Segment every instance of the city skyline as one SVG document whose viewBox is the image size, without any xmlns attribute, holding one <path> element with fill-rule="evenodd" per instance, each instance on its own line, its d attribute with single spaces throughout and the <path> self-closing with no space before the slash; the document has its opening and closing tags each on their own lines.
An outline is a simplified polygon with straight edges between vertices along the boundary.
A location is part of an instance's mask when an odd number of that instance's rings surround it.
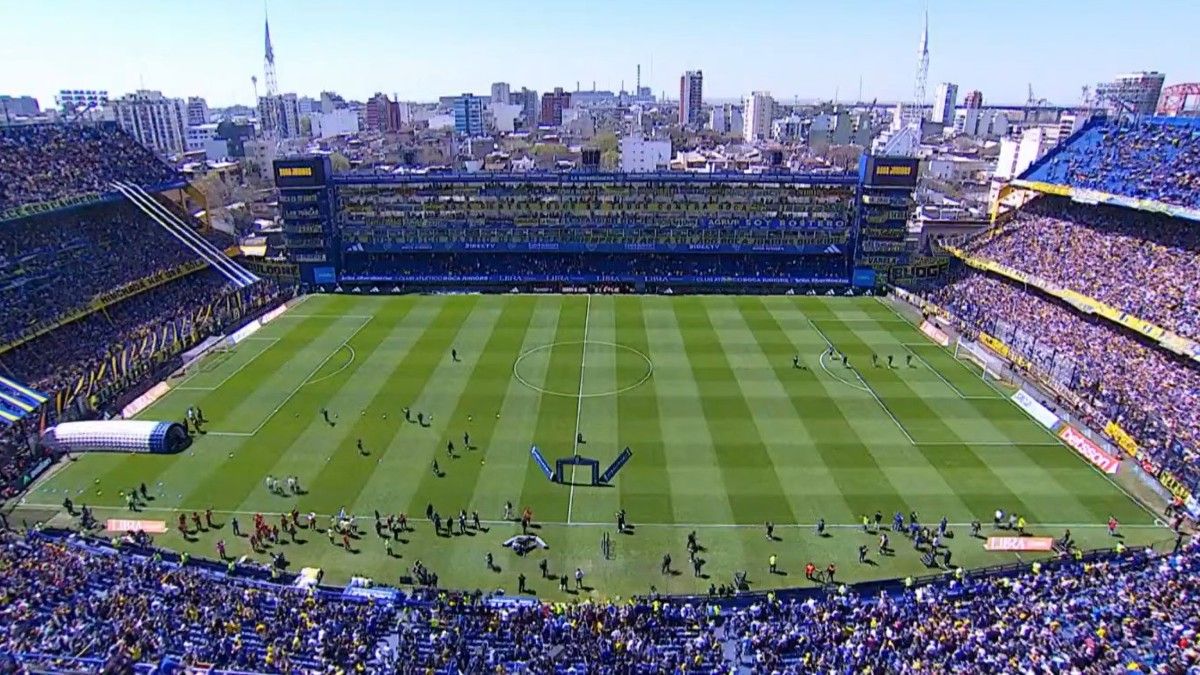
<svg viewBox="0 0 1200 675">
<path fill-rule="evenodd" d="M 330 89 L 363 101 L 376 92 L 395 93 L 401 100 L 434 101 L 440 96 L 470 92 L 486 96 L 493 81 L 539 90 L 589 88 L 634 90 L 636 65 L 641 64 L 643 84 L 673 100 L 683 71 L 704 70 L 706 103 L 743 98 L 753 90 L 771 90 L 778 100 L 857 99 L 861 78 L 863 100 L 909 101 L 924 5 L 918 2 L 816 4 L 763 1 L 740 8 L 740 27 L 718 17 L 728 8 L 713 2 L 640 4 L 615 0 L 601 11 L 586 6 L 534 3 L 515 10 L 483 3 L 404 6 L 371 1 L 336 8 L 313 2 L 271 3 L 269 10 L 281 91 L 311 96 Z M 253 103 L 252 74 L 263 81 L 262 5 L 225 0 L 196 4 L 167 2 L 145 5 L 122 0 L 108 3 L 56 2 L 9 4 L 0 26 L 1 94 L 32 95 L 49 108 L 58 89 L 107 89 L 113 97 L 144 87 L 177 97 L 203 95 L 214 107 Z M 930 3 L 930 84 L 947 81 L 984 92 L 987 102 L 1021 103 L 1030 84 L 1037 96 L 1065 106 L 1079 102 L 1081 88 L 1130 70 L 1165 71 L 1168 84 L 1200 79 L 1187 39 L 1165 39 L 1176 26 L 1193 25 L 1200 7 L 1168 2 L 1124 3 L 1107 0 L 1074 7 L 1023 0 L 1009 3 Z M 1020 26 L 1073 26 L 1069 34 L 1005 29 L 1004 20 Z"/>
</svg>

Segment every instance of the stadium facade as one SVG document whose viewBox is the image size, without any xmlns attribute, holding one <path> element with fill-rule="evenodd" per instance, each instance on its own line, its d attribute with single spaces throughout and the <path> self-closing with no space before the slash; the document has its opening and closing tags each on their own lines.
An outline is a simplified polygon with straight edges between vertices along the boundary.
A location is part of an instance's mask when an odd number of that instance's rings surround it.
<svg viewBox="0 0 1200 675">
<path fill-rule="evenodd" d="M 865 157 L 857 173 L 772 174 L 473 173 L 334 176 L 326 158 L 310 157 L 275 161 L 288 257 L 299 267 L 302 283 L 324 291 L 498 290 L 562 291 L 585 285 L 632 292 L 699 291 L 781 292 L 867 290 L 891 281 L 936 273 L 945 262 L 916 256 L 905 234 L 919 168 L 916 159 Z"/>
</svg>

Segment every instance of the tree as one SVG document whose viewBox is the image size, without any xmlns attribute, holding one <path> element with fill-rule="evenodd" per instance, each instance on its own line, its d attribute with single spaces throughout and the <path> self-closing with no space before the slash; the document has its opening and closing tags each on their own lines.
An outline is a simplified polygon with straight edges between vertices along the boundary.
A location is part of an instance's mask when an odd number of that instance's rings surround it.
<svg viewBox="0 0 1200 675">
<path fill-rule="evenodd" d="M 832 146 L 824 153 L 825 157 L 833 166 L 847 170 L 853 170 L 858 166 L 859 160 L 864 150 L 862 146 L 850 144 L 846 145 Z"/>
<path fill-rule="evenodd" d="M 607 170 L 613 170 L 618 167 L 620 154 L 617 150 L 607 150 L 601 153 L 601 166 Z"/>
<path fill-rule="evenodd" d="M 301 117 L 299 123 L 299 128 L 301 136 L 308 137 L 312 135 L 312 123 L 311 118 L 306 115 Z"/>
<path fill-rule="evenodd" d="M 338 152 L 332 152 L 330 158 L 332 168 L 335 173 L 345 173 L 349 171 L 351 165 L 349 160 L 342 154 Z"/>
<path fill-rule="evenodd" d="M 533 148 L 533 154 L 539 158 L 551 157 L 555 158 L 565 156 L 568 152 L 567 146 L 557 143 L 538 143 Z"/>
<path fill-rule="evenodd" d="M 610 131 L 604 131 L 594 136 L 591 141 L 592 145 L 600 150 L 602 154 L 611 151 L 618 151 L 619 143 L 616 134 Z"/>
</svg>

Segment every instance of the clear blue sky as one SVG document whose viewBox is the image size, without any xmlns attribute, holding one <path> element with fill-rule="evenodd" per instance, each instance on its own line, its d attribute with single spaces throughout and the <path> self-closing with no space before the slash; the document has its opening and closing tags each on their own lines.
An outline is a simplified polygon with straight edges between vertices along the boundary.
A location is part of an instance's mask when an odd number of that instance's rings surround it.
<svg viewBox="0 0 1200 675">
<path fill-rule="evenodd" d="M 543 91 L 554 86 L 617 89 L 622 81 L 632 90 L 637 62 L 642 64 L 643 84 L 677 97 L 679 76 L 685 68 L 705 71 L 705 98 L 737 98 L 755 89 L 768 89 L 780 100 L 857 96 L 860 76 L 865 99 L 896 100 L 911 97 L 923 4 L 920 0 L 522 0 L 518 1 L 380 0 L 271 0 L 269 8 L 280 89 L 314 96 L 326 88 L 360 100 L 376 91 L 395 92 L 404 100 L 424 100 L 467 91 L 486 94 L 494 80 Z M 44 106 L 53 106 L 53 93 L 62 88 L 99 88 L 118 95 L 143 86 L 177 96 L 204 95 L 212 105 L 252 102 L 251 74 L 263 75 L 263 4 L 253 0 L 0 0 L 0 93 L 35 95 Z M 1078 102 L 1081 87 L 1129 70 L 1161 70 L 1169 83 L 1200 80 L 1200 46 L 1195 37 L 1200 21 L 1200 2 L 1192 0 L 930 0 L 930 98 L 938 81 L 955 81 L 961 90 L 981 89 L 987 102 L 1023 102 L 1029 82 L 1040 97 L 1067 104 Z"/>
</svg>

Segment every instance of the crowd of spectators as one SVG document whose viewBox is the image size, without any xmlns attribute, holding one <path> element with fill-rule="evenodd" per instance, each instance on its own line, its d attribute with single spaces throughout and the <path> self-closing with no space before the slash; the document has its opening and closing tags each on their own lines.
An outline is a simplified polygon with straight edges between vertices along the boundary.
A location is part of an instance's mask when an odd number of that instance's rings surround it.
<svg viewBox="0 0 1200 675">
<path fill-rule="evenodd" d="M 64 317 L 84 309 L 98 296 L 172 272 L 184 264 L 198 260 L 196 255 L 131 203 L 119 202 L 59 211 L 7 222 L 0 229 L 0 304 L 6 309 L 0 316 L 0 344 L 25 337 L 54 324 Z"/>
<path fill-rule="evenodd" d="M 91 193 L 109 192 L 111 181 L 123 180 L 150 186 L 170 181 L 177 177 L 176 172 L 152 153 L 112 124 L 0 126 L 0 206 L 0 213 L 23 205 L 40 203 Z"/>
<path fill-rule="evenodd" d="M 363 253 L 348 254 L 344 261 L 343 278 L 351 280 L 395 279 L 399 280 L 426 275 L 438 277 L 491 277 L 511 281 L 522 277 L 534 280 L 584 278 L 634 282 L 648 280 L 682 280 L 688 277 L 709 277 L 752 281 L 767 278 L 791 279 L 848 280 L 848 261 L 845 255 L 816 255 L 806 256 L 751 254 L 612 254 L 606 253 L 570 254 L 546 252 L 533 254 L 487 253 L 407 253 L 403 254 Z"/>
<path fill-rule="evenodd" d="M 100 657 L 106 660 L 105 672 L 126 672 L 130 663 L 155 662 L 170 654 L 188 664 L 252 671 L 293 672 L 327 672 L 335 666 L 346 672 L 362 671 L 373 658 L 380 638 L 394 627 L 395 605 L 332 594 L 232 579 L 201 570 L 142 557 L 89 548 L 82 542 L 59 542 L 7 533 L 0 535 L 0 653 L 34 653 L 79 657 Z"/>
<path fill-rule="evenodd" d="M 913 588 L 893 587 L 874 595 L 843 587 L 801 596 L 676 600 L 648 597 L 608 602 L 557 603 L 491 598 L 436 590 L 367 598 L 345 592 L 277 585 L 160 558 L 144 549 L 122 551 L 81 539 L 0 533 L 0 666 L 14 668 L 33 654 L 43 664 L 57 657 L 91 659 L 113 672 L 168 660 L 190 667 L 217 667 L 259 672 L 345 672 L 732 673 L 885 672 L 908 673 L 1026 672 L 1190 672 L 1200 666 L 1195 607 L 1200 590 L 1200 547 L 1178 538 L 1172 552 L 1160 554 L 1148 549 L 1037 564 L 1013 576 L 955 575 Z"/>
<path fill-rule="evenodd" d="M 993 236 L 979 239 L 969 250 L 972 255 L 999 263 L 1039 278 L 1061 288 L 1074 290 L 1188 338 L 1200 340 L 1200 228 L 1195 222 L 1115 207 L 1082 205 L 1061 198 L 1045 197 L 1029 205 L 1020 216 L 1005 225 Z"/>
<path fill-rule="evenodd" d="M 1190 543 L 1171 555 L 1158 557 L 1144 551 L 1101 562 L 1069 562 L 1053 569 L 1014 578 L 979 578 L 921 587 L 910 593 L 872 597 L 849 594 L 817 600 L 759 604 L 731 617 L 725 627 L 730 639 L 737 640 L 739 656 L 757 672 L 1036 673 L 1193 672 L 1200 664 L 1196 641 L 1199 626 L 1195 609 L 1200 587 L 1200 551 Z"/>
<path fill-rule="evenodd" d="M 1030 174 L 1030 179 L 1095 190 L 1127 197 L 1152 200 L 1192 208 L 1200 208 L 1200 123 L 1168 123 L 1146 120 L 1107 123 L 1086 131 L 1071 143 L 1057 150 L 1045 163 Z"/>
<path fill-rule="evenodd" d="M 971 270 L 961 270 L 943 280 L 929 292 L 929 299 L 947 310 L 970 330 L 987 332 L 1005 341 L 1011 349 L 1028 359 L 1042 373 L 1060 382 L 1090 403 L 1098 413 L 1091 423 L 1102 428 L 1107 420 L 1116 420 L 1161 464 L 1172 468 L 1195 488 L 1200 485 L 1200 369 L 1193 361 L 1171 354 L 1103 318 L 1087 316 L 1054 299 L 1010 281 Z"/>
</svg>

